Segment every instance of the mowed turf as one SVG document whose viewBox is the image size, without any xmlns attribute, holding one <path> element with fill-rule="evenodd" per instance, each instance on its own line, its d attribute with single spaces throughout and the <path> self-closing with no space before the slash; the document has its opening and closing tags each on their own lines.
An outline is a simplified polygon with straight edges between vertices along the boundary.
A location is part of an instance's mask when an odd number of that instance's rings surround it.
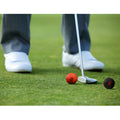
<svg viewBox="0 0 120 120">
<path fill-rule="evenodd" d="M 32 15 L 31 26 L 31 45 L 29 57 L 31 61 L 33 68 L 33 73 L 11 73 L 6 71 L 4 67 L 4 60 L 2 48 L 0 46 L 0 105 L 120 105 L 120 15 L 110 15 L 112 14 L 106 15 L 95 15 L 97 14 L 91 15 L 89 28 L 92 42 L 91 45 L 91 51 L 94 56 L 105 64 L 105 68 L 102 72 L 94 71 L 85 71 L 85 75 L 89 77 L 94 78 L 98 80 L 98 84 L 84 84 L 77 81 L 77 83 L 73 85 L 69 85 L 66 81 L 65 78 L 68 73 L 74 73 L 78 76 L 82 75 L 81 74 L 80 70 L 75 68 L 66 68 L 62 67 L 62 63 L 61 61 L 62 57 L 62 53 L 63 39 L 61 33 L 61 15 L 56 14 L 50 15 Z M 104 79 L 108 77 L 112 77 L 115 81 L 115 87 L 112 89 L 108 89 L 104 88 L 103 83 Z"/>
</svg>

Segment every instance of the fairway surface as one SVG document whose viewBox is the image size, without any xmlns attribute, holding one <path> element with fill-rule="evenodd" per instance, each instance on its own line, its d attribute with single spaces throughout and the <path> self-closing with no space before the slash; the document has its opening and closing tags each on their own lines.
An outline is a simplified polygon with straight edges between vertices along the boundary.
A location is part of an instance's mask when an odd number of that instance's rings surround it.
<svg viewBox="0 0 120 120">
<path fill-rule="evenodd" d="M 120 15 L 91 15 L 90 23 L 89 27 L 91 38 L 92 43 L 91 44 L 91 51 L 94 56 L 105 64 L 105 68 L 102 72 L 92 71 L 85 71 L 85 75 L 89 77 L 94 78 L 98 80 L 98 84 L 84 84 L 77 81 L 77 83 L 73 85 L 69 85 L 66 81 L 65 78 L 68 73 L 74 73 L 78 76 L 82 75 L 79 69 L 71 68 L 66 68 L 62 67 L 62 61 L 61 63 L 62 53 L 63 39 L 61 33 L 61 15 L 50 15 L 32 15 L 31 26 L 31 45 L 29 57 L 33 67 L 33 72 L 29 74 L 25 73 L 24 74 L 20 73 L 10 73 L 5 70 L 3 52 L 0 45 L 0 105 L 120 105 Z M 103 81 L 108 77 L 112 77 L 115 81 L 115 87 L 110 90 L 103 87 Z M 1 16 L 0 19 L 1 22 Z"/>
</svg>

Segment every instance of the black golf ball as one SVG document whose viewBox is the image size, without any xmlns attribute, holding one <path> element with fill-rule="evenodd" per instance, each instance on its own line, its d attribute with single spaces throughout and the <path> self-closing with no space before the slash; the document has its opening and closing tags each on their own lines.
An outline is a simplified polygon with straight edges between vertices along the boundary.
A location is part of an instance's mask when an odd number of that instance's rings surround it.
<svg viewBox="0 0 120 120">
<path fill-rule="evenodd" d="M 104 81 L 104 83 L 103 83 L 105 88 L 110 89 L 112 89 L 114 87 L 115 83 L 114 79 L 110 78 L 106 78 Z"/>
</svg>

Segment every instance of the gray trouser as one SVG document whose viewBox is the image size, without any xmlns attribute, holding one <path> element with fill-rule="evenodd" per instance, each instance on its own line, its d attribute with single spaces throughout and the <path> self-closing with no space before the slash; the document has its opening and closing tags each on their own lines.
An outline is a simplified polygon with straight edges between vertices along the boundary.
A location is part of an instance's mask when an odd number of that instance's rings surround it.
<svg viewBox="0 0 120 120">
<path fill-rule="evenodd" d="M 73 14 L 66 14 L 62 16 L 62 33 L 64 40 L 64 48 L 63 46 L 64 51 L 72 54 L 78 53 L 78 47 L 76 33 L 75 23 L 74 16 Z M 81 43 L 81 47 L 82 51 L 89 51 L 90 49 L 90 38 L 88 28 L 90 15 L 88 14 L 79 14 L 78 17 L 79 28 Z"/>
<path fill-rule="evenodd" d="M 9 14 L 4 14 L 2 17 L 2 28 L 1 43 L 4 53 L 15 52 L 24 52 L 28 54 L 29 53 L 30 43 L 30 23 L 31 15 L 27 14 L 18 14 L 20 15 L 13 14 L 15 15 Z"/>
<path fill-rule="evenodd" d="M 15 52 L 24 52 L 28 54 L 29 53 L 30 43 L 30 25 L 31 15 L 27 14 L 17 15 L 8 14 L 4 14 L 2 18 L 2 32 L 1 43 L 4 53 Z M 76 36 L 75 24 L 74 20 L 74 16 L 72 14 L 62 15 L 62 32 L 64 40 L 64 51 L 73 54 L 78 52 L 78 50 Z M 81 36 L 79 37 L 81 38 L 82 50 L 90 50 L 90 39 L 88 29 L 89 19 L 89 15 L 85 14 L 86 15 L 80 14 L 78 17 L 80 33 Z"/>
</svg>

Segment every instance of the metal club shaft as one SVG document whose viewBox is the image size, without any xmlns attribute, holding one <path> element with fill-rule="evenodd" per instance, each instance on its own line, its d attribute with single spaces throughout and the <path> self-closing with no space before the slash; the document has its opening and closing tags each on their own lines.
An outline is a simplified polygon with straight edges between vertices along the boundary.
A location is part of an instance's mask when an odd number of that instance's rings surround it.
<svg viewBox="0 0 120 120">
<path fill-rule="evenodd" d="M 78 45 L 78 49 L 81 60 L 80 63 L 81 63 L 81 67 L 80 67 L 83 78 L 84 77 L 83 64 L 82 53 L 81 48 L 80 35 L 79 31 L 78 22 L 77 14 L 74 15 L 75 20 L 76 32 Z"/>
</svg>

